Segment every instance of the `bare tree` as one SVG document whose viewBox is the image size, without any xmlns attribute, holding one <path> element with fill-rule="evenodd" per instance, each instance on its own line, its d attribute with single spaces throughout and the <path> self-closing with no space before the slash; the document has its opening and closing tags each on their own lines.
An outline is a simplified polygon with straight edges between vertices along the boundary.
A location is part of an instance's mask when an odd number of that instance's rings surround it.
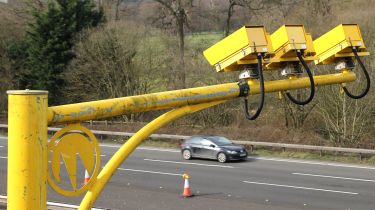
<svg viewBox="0 0 375 210">
<path fill-rule="evenodd" d="M 186 88 L 186 74 L 184 56 L 185 48 L 185 33 L 184 29 L 188 23 L 187 17 L 188 11 L 186 11 L 193 7 L 193 0 L 154 0 L 162 5 L 172 16 L 175 22 L 176 29 L 178 37 L 179 49 L 179 66 L 176 68 L 174 76 L 175 78 L 174 88 Z"/>
<path fill-rule="evenodd" d="M 334 6 L 333 0 L 317 0 L 313 1 L 304 1 L 302 7 L 294 17 L 294 18 L 299 20 L 305 25 L 309 32 L 313 32 L 313 35 L 319 34 L 323 33 L 334 26 L 336 21 L 337 15 L 333 12 Z M 320 24 L 329 19 L 331 24 Z"/>
<path fill-rule="evenodd" d="M 133 7 L 128 8 L 128 7 L 127 3 L 131 3 L 130 2 L 129 0 L 114 0 L 115 2 L 115 21 L 121 20 L 120 19 L 120 12 L 122 12 L 126 11 L 126 13 L 135 13 L 135 12 Z M 143 1 L 144 0 L 140 0 L 135 4 L 138 8 Z M 130 12 L 131 11 L 133 12 Z"/>
<path fill-rule="evenodd" d="M 282 92 L 282 106 L 284 118 L 284 123 L 285 127 L 291 127 L 297 129 L 301 128 L 304 124 L 310 115 L 313 111 L 317 104 L 318 103 L 313 101 L 311 105 L 303 106 L 297 105 L 291 102 L 286 96 L 284 92 Z M 301 93 L 297 94 L 297 98 L 301 98 Z"/>
<path fill-rule="evenodd" d="M 0 113 L 5 110 L 7 109 L 7 96 L 8 95 L 4 94 L 7 90 L 11 89 L 12 85 L 11 83 L 13 78 L 12 79 L 11 72 L 11 65 L 9 60 L 6 55 L 6 47 L 4 41 L 3 41 L 0 36 L 0 84 Z"/>
<path fill-rule="evenodd" d="M 11 5 L 10 10 L 11 8 L 11 10 L 17 18 L 22 20 L 25 22 L 29 21 L 31 17 L 32 11 L 42 11 L 46 9 L 47 2 L 40 0 L 20 0 L 15 3 L 9 5 Z"/>
<path fill-rule="evenodd" d="M 251 13 L 256 10 L 259 10 L 263 8 L 263 4 L 261 4 L 261 2 L 257 0 L 229 0 L 229 4 L 228 6 L 226 19 L 224 31 L 224 35 L 225 37 L 229 35 L 230 29 L 231 19 L 234 14 L 235 10 L 233 9 L 237 6 L 238 7 L 243 7 L 248 10 L 246 11 Z"/>
<path fill-rule="evenodd" d="M 321 97 L 318 106 L 319 112 L 325 124 L 324 131 L 335 146 L 345 146 L 356 147 L 360 144 L 363 137 L 369 130 L 371 118 L 371 105 L 373 102 L 372 98 L 365 100 L 354 100 L 349 98 L 344 94 L 339 94 L 339 89 L 337 85 L 332 87 L 326 87 L 320 91 Z"/>
<path fill-rule="evenodd" d="M 229 0 L 229 6 L 227 12 L 226 25 L 225 23 L 224 35 L 225 37 L 229 35 L 230 27 L 230 21 L 233 15 L 234 11 L 234 7 L 237 6 L 244 6 L 241 4 L 239 4 L 239 2 L 235 0 Z"/>
<path fill-rule="evenodd" d="M 140 41 L 140 36 L 144 31 L 144 29 L 140 29 L 133 25 L 112 23 L 101 29 L 97 30 L 88 31 L 89 37 L 84 36 L 80 37 L 75 49 L 77 55 L 75 60 L 72 61 L 67 71 L 64 75 L 68 81 L 65 92 L 67 97 L 72 101 L 85 100 L 90 100 L 102 98 L 110 98 L 128 96 L 143 93 L 143 84 L 140 75 L 140 71 L 134 63 L 134 59 L 137 54 L 137 47 Z M 78 90 L 85 90 L 84 92 Z"/>
<path fill-rule="evenodd" d="M 115 19 L 116 21 L 119 20 L 119 8 L 122 2 L 126 1 L 124 0 L 116 0 L 115 11 Z"/>
<path fill-rule="evenodd" d="M 291 15 L 295 14 L 296 11 L 294 10 L 295 8 L 302 0 L 264 0 L 264 4 L 265 4 L 269 5 L 272 10 L 273 8 L 274 13 L 277 11 L 278 11 L 282 18 L 283 22 L 286 22 L 288 16 Z M 274 15 L 276 15 L 275 14 L 271 14 Z"/>
</svg>

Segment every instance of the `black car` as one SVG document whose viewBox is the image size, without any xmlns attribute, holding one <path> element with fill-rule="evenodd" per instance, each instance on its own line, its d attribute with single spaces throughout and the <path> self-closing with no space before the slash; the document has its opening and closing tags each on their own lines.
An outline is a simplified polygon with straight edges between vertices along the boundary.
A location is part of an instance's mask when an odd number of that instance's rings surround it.
<svg viewBox="0 0 375 210">
<path fill-rule="evenodd" d="M 202 158 L 215 159 L 222 163 L 226 162 L 229 160 L 243 160 L 247 159 L 248 154 L 244 146 L 236 144 L 224 137 L 218 136 L 194 136 L 184 141 L 181 145 L 181 149 L 182 157 L 187 160 L 193 158 L 197 157 L 198 158 Z"/>
</svg>

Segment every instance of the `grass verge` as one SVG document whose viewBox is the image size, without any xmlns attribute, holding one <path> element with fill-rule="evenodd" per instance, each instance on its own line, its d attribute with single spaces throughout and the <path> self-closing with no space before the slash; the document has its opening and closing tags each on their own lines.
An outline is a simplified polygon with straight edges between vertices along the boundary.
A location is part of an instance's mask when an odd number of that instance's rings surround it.
<svg viewBox="0 0 375 210">
<path fill-rule="evenodd" d="M 375 165 L 375 156 L 364 156 L 363 155 L 361 159 L 358 154 L 348 153 L 327 153 L 319 154 L 318 152 L 308 151 L 296 151 L 290 150 L 285 151 L 273 149 L 261 149 L 257 149 L 250 153 L 252 155 L 267 157 L 277 157 L 282 158 L 299 159 L 308 160 L 329 161 L 354 164 Z"/>
</svg>

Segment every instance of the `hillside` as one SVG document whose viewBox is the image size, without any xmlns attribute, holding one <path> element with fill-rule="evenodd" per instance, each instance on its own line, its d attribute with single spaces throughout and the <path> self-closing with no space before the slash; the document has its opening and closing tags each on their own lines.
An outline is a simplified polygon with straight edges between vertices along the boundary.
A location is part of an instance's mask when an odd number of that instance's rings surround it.
<svg viewBox="0 0 375 210">
<path fill-rule="evenodd" d="M 67 51 L 73 55 L 59 73 L 51 71 L 51 75 L 63 80 L 62 85 L 57 86 L 57 94 L 50 96 L 56 104 L 61 104 L 126 96 L 183 88 L 217 84 L 236 81 L 239 73 L 216 73 L 202 55 L 203 51 L 224 37 L 225 33 L 230 33 L 244 25 L 264 25 L 270 34 L 283 24 L 304 24 L 307 31 L 311 33 L 313 40 L 340 23 L 358 23 L 371 56 L 363 60 L 370 70 L 374 64 L 375 28 L 372 22 L 375 17 L 375 1 L 361 0 L 313 0 L 309 1 L 295 0 L 235 0 L 221 1 L 205 0 L 179 1 L 165 0 L 172 8 L 185 13 L 180 24 L 171 10 L 154 0 L 117 0 L 113 1 L 93 1 L 96 10 L 104 11 L 105 21 L 97 27 L 88 27 L 73 36 L 71 40 L 73 47 Z M 266 96 L 265 108 L 257 121 L 250 122 L 245 119 L 241 100 L 235 100 L 215 108 L 209 109 L 177 121 L 161 131 L 166 133 L 189 134 L 212 134 L 225 135 L 234 139 L 247 139 L 257 141 L 264 141 L 373 148 L 375 132 L 375 112 L 374 99 L 375 95 L 373 86 L 364 100 L 356 101 L 344 97 L 337 86 L 317 89 L 317 96 L 311 104 L 303 107 L 294 105 L 277 94 L 270 94 Z M 6 90 L 32 88 L 35 83 L 29 62 L 30 58 L 30 33 L 25 33 L 31 30 L 28 24 L 35 22 L 35 18 L 30 11 L 32 7 L 41 14 L 45 14 L 49 8 L 45 1 L 9 0 L 9 4 L 0 4 L 0 112 L 6 112 L 7 108 Z M 129 131 L 134 131 L 163 112 L 159 111 L 137 114 L 131 114 L 112 119 L 124 121 L 126 126 L 113 128 Z M 316 73 L 334 72 L 334 66 L 320 67 L 312 66 Z M 278 72 L 265 74 L 266 80 L 282 78 Z M 358 81 L 348 87 L 358 90 L 363 86 L 361 75 Z M 259 97 L 250 97 L 250 107 L 256 107 Z M 48 60 L 43 57 L 40 62 Z"/>
</svg>

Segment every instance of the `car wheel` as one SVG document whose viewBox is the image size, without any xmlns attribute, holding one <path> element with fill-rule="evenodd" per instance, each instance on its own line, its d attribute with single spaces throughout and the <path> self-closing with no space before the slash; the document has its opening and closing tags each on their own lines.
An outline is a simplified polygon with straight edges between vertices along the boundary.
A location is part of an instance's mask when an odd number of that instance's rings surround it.
<svg viewBox="0 0 375 210">
<path fill-rule="evenodd" d="M 227 161 L 227 157 L 225 153 L 220 152 L 217 156 L 217 158 L 218 162 L 223 163 L 225 163 Z"/>
<path fill-rule="evenodd" d="M 184 151 L 183 149 L 182 155 L 185 160 L 188 160 L 192 158 L 191 151 L 187 149 L 185 149 Z"/>
</svg>

